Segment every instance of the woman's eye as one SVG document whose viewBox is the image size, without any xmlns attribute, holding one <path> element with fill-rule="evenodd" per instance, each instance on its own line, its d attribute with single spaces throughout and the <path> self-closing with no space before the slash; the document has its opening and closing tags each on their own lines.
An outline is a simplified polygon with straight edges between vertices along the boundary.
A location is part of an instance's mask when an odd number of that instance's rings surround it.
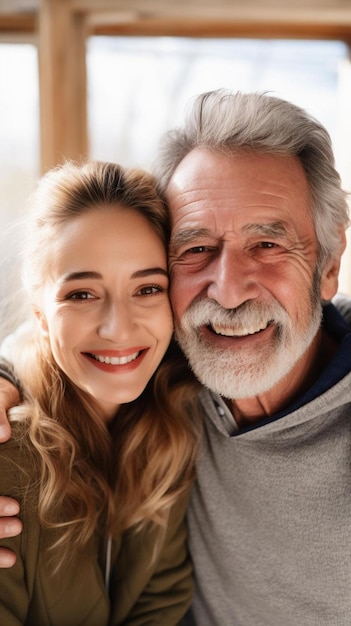
<svg viewBox="0 0 351 626">
<path fill-rule="evenodd" d="M 88 292 L 86 291 L 78 291 L 70 294 L 66 297 L 66 299 L 71 300 L 85 300 L 94 299 L 94 296 Z"/>
<path fill-rule="evenodd" d="M 162 293 L 166 290 L 160 286 L 156 285 L 151 285 L 143 287 L 138 291 L 137 295 L 142 295 L 149 296 L 154 295 L 158 293 Z"/>
</svg>

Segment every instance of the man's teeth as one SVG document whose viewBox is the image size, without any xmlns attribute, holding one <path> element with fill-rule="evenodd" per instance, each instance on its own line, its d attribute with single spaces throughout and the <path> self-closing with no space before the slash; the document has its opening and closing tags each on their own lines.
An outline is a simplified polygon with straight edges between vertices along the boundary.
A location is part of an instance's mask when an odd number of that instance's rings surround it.
<svg viewBox="0 0 351 626">
<path fill-rule="evenodd" d="M 238 328 L 223 326 L 215 324 L 211 324 L 212 329 L 216 334 L 224 336 L 237 337 L 241 337 L 255 334 L 267 328 L 270 322 L 267 322 L 259 326 L 242 327 Z"/>
<path fill-rule="evenodd" d="M 100 362 L 103 363 L 114 365 L 123 365 L 133 361 L 134 360 L 139 356 L 140 352 L 139 351 L 130 355 L 121 357 L 116 357 L 104 356 L 96 354 L 92 354 L 93 357 Z"/>
</svg>

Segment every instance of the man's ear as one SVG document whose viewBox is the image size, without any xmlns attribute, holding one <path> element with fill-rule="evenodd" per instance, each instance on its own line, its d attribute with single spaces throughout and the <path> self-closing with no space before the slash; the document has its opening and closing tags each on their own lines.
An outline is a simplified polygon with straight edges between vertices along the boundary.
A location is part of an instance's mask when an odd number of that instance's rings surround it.
<svg viewBox="0 0 351 626">
<path fill-rule="evenodd" d="M 48 326 L 46 318 L 43 312 L 37 309 L 33 309 L 35 315 L 37 319 L 43 336 L 47 336 L 48 334 Z"/>
<path fill-rule="evenodd" d="M 344 231 L 341 234 L 341 238 L 340 247 L 338 255 L 328 260 L 322 272 L 321 283 L 321 299 L 326 301 L 330 300 L 334 297 L 338 290 L 338 278 L 340 269 L 341 257 L 346 247 L 346 235 Z"/>
</svg>

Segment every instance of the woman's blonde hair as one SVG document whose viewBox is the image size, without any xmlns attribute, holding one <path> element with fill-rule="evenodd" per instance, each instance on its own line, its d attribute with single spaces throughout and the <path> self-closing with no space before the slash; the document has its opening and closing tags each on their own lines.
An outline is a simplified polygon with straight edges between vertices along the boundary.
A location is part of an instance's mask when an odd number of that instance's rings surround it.
<svg viewBox="0 0 351 626">
<path fill-rule="evenodd" d="M 39 502 L 39 518 L 44 526 L 59 530 L 59 537 L 54 545 L 62 548 L 61 562 L 76 548 L 84 546 L 97 529 L 103 535 L 119 533 L 129 528 L 140 529 L 150 523 L 165 525 L 170 507 L 192 482 L 197 439 L 196 429 L 187 409 L 188 402 L 193 399 L 196 386 L 176 345 L 172 342 L 160 366 L 139 398 L 121 407 L 109 430 L 89 404 L 88 396 L 71 382 L 54 361 L 47 339 L 40 334 L 37 324 L 33 324 L 33 332 L 25 333 L 25 340 L 17 346 L 19 355 L 14 358 L 15 368 L 28 396 L 26 404 L 11 411 L 11 420 L 19 423 L 15 431 L 29 433 L 22 441 L 29 440 L 40 459 Z M 49 172 L 40 182 L 33 200 L 23 253 L 24 285 L 34 305 L 44 281 L 50 255 L 50 244 L 59 234 L 60 226 L 90 210 L 113 210 L 114 205 L 139 212 L 144 216 L 166 246 L 169 236 L 168 210 L 157 192 L 155 180 L 150 174 L 111 163 L 91 162 L 81 165 L 69 162 Z"/>
</svg>

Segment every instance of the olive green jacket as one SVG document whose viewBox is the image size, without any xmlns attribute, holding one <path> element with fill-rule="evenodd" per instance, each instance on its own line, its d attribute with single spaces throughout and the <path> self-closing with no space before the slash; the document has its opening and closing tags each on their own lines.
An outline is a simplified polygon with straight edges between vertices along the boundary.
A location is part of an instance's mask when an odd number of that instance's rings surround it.
<svg viewBox="0 0 351 626">
<path fill-rule="evenodd" d="M 183 498 L 172 510 L 168 527 L 165 534 L 156 529 L 141 533 L 126 533 L 113 543 L 109 594 L 105 590 L 105 547 L 102 548 L 95 536 L 83 552 L 79 553 L 56 575 L 52 574 L 53 567 L 47 547 L 51 540 L 50 531 L 41 527 L 38 521 L 35 498 L 24 497 L 28 482 L 22 470 L 29 467 L 28 457 L 12 439 L 11 441 L 0 446 L 0 494 L 17 498 L 21 505 L 21 516 L 24 528 L 21 536 L 1 541 L 1 545 L 14 550 L 17 556 L 16 565 L 10 569 L 0 569 L 0 624 L 4 626 L 115 626 L 119 625 L 142 626 L 172 626 L 178 624 L 191 602 L 193 586 L 191 568 L 186 549 L 186 533 L 183 520 L 188 498 Z M 156 537 L 159 544 L 155 558 L 154 554 Z"/>
</svg>

